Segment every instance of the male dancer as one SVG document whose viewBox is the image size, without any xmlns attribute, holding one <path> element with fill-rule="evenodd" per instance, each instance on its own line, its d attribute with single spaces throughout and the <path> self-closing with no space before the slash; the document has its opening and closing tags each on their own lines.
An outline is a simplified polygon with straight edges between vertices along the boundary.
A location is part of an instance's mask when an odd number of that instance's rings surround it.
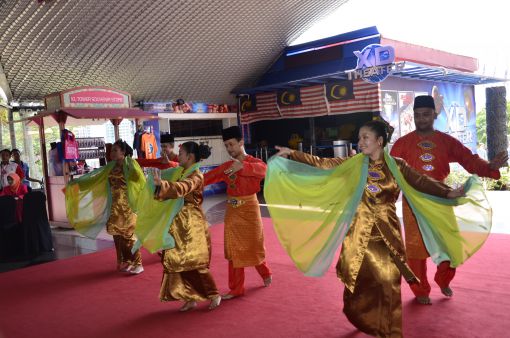
<svg viewBox="0 0 510 338">
<path fill-rule="evenodd" d="M 272 274 L 265 260 L 265 253 L 263 229 L 259 205 L 256 194 L 260 191 L 260 182 L 264 179 L 266 171 L 266 163 L 245 153 L 241 131 L 238 126 L 223 129 L 222 134 L 225 147 L 232 159 L 209 172 L 205 174 L 205 185 L 223 181 L 227 183 L 227 206 L 224 223 L 224 243 L 225 257 L 229 263 L 229 293 L 221 297 L 225 299 L 231 299 L 244 294 L 244 267 L 254 266 L 262 278 L 265 286 L 269 286 L 272 281 Z"/>
<path fill-rule="evenodd" d="M 475 155 L 458 140 L 449 135 L 434 129 L 434 122 L 438 114 L 435 107 L 433 96 L 424 95 L 415 97 L 414 108 L 414 121 L 416 130 L 398 139 L 390 151 L 392 156 L 402 158 L 418 171 L 440 181 L 444 181 L 450 172 L 449 162 L 458 162 L 469 172 L 483 177 L 500 178 L 499 169 L 508 161 L 508 153 L 504 152 L 499 153 L 492 161 L 488 162 Z M 430 295 L 431 287 L 427 279 L 426 259 L 429 255 L 424 244 L 414 215 L 405 198 L 403 198 L 403 215 L 407 256 L 409 265 L 421 283 L 409 284 L 419 304 L 431 304 Z M 450 283 L 454 277 L 456 269 L 450 267 L 450 262 L 444 261 L 438 267 L 434 279 L 440 287 L 443 294 L 450 298 L 453 294 Z"/>
<path fill-rule="evenodd" d="M 168 133 L 160 134 L 160 141 L 162 150 L 161 153 L 161 157 L 156 159 L 137 159 L 137 161 L 141 167 L 149 167 L 161 169 L 161 170 L 176 167 L 179 165 L 178 155 L 173 152 L 174 148 L 174 136 Z"/>
</svg>

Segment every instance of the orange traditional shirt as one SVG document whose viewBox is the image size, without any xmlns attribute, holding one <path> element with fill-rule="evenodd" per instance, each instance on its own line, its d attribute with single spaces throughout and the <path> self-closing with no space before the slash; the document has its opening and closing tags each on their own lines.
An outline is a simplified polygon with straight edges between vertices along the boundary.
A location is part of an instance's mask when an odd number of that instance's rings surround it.
<svg viewBox="0 0 510 338">
<path fill-rule="evenodd" d="M 267 165 L 263 161 L 248 154 L 243 161 L 243 169 L 242 169 L 235 173 L 227 176 L 224 171 L 231 167 L 234 161 L 228 161 L 208 172 L 204 176 L 205 179 L 204 186 L 222 181 L 227 184 L 227 194 L 230 196 L 245 196 L 255 194 L 260 191 L 260 183 L 265 177 Z"/>
<path fill-rule="evenodd" d="M 499 170 L 494 170 L 489 167 L 489 163 L 473 153 L 458 140 L 449 135 L 439 131 L 435 131 L 431 135 L 425 136 L 420 136 L 415 130 L 397 140 L 390 152 L 392 156 L 402 158 L 412 167 L 421 173 L 440 181 L 444 181 L 450 172 L 449 163 L 457 162 L 470 173 L 483 177 L 488 177 L 496 179 L 500 178 Z"/>
<path fill-rule="evenodd" d="M 156 141 L 155 135 L 151 133 L 146 133 L 142 135 L 141 140 L 141 149 L 144 153 L 146 159 L 156 159 L 156 155 L 158 150 L 158 147 Z"/>
</svg>

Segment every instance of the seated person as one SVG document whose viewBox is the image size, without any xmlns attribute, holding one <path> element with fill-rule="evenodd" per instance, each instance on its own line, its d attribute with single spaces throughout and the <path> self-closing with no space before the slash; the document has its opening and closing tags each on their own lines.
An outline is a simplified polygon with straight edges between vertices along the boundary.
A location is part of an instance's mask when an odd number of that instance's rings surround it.
<svg viewBox="0 0 510 338">
<path fill-rule="evenodd" d="M 9 185 L 4 187 L 0 192 L 0 196 L 13 196 L 17 200 L 16 207 L 16 214 L 17 220 L 21 223 L 22 218 L 23 202 L 22 200 L 25 194 L 29 193 L 28 192 L 27 186 L 21 183 L 21 178 L 15 173 L 9 173 L 7 176 L 7 180 Z"/>
<path fill-rule="evenodd" d="M 29 168 L 28 164 L 22 161 L 21 158 L 21 154 L 20 150 L 16 149 L 12 149 L 11 154 L 12 152 L 12 158 L 14 163 L 18 164 L 18 165 L 22 170 L 24 174 L 24 179 L 23 177 L 22 183 L 28 187 L 28 190 L 32 190 L 30 188 L 30 182 L 36 182 L 40 184 L 42 186 L 43 183 L 42 180 L 38 180 L 30 177 L 29 174 Z"/>
<path fill-rule="evenodd" d="M 20 178 L 24 178 L 24 174 L 22 168 L 16 163 L 10 162 L 11 152 L 9 149 L 3 149 L 0 153 L 1 154 L 0 171 L 0 190 L 4 187 L 8 187 L 9 185 L 7 181 L 7 177 L 9 173 L 16 173 Z"/>
<path fill-rule="evenodd" d="M 0 196 L 13 196 L 13 197 L 22 199 L 24 195 L 28 193 L 27 186 L 23 184 L 21 184 L 21 180 L 19 176 L 15 173 L 8 173 L 7 178 L 8 186 L 5 186 L 0 192 Z"/>
</svg>

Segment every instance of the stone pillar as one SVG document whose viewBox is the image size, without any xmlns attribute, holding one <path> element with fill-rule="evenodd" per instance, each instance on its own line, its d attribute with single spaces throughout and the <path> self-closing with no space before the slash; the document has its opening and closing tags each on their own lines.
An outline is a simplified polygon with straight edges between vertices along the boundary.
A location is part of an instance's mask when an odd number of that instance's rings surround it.
<svg viewBox="0 0 510 338">
<path fill-rule="evenodd" d="M 507 151 L 508 145 L 507 125 L 506 98 L 506 88 L 504 86 L 498 87 L 486 88 L 486 101 L 487 141 L 488 159 L 490 160 L 494 158 L 496 154 L 502 151 Z"/>
</svg>

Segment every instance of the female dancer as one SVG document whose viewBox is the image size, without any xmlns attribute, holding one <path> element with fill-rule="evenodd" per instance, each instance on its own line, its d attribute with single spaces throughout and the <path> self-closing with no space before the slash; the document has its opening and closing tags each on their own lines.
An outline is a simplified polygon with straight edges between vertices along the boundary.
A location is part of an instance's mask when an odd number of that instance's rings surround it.
<svg viewBox="0 0 510 338">
<path fill-rule="evenodd" d="M 88 237 L 95 238 L 105 225 L 108 233 L 113 236 L 117 257 L 117 269 L 122 272 L 128 272 L 134 274 L 139 274 L 144 271 L 142 264 L 142 259 L 139 250 L 132 250 L 136 241 L 135 228 L 137 217 L 134 210 L 136 206 L 138 196 L 146 181 L 140 166 L 131 157 L 134 151 L 125 141 L 119 140 L 113 144 L 111 154 L 111 162 L 107 165 L 70 182 L 65 189 L 67 214 L 69 221 L 77 231 Z"/>
<path fill-rule="evenodd" d="M 304 190 L 308 177 L 302 175 L 299 180 L 288 179 L 290 184 L 278 185 L 279 181 L 284 182 L 292 171 L 287 171 L 291 163 L 276 175 L 274 170 L 275 164 L 270 161 L 265 190 L 266 199 L 280 240 L 298 266 L 309 275 L 319 275 L 326 271 L 335 251 L 344 236 L 340 258 L 336 267 L 337 274 L 344 284 L 344 312 L 350 322 L 363 332 L 380 337 L 402 337 L 400 283 L 402 274 L 410 284 L 418 281 L 406 263 L 405 251 L 395 205 L 404 181 L 416 190 L 435 196 L 452 199 L 463 195 L 463 189 L 453 190 L 441 183 L 418 173 L 401 160 L 388 157 L 384 150 L 388 140 L 386 125 L 379 121 L 371 121 L 363 125 L 359 132 L 359 148 L 363 154 L 353 158 L 321 158 L 278 146 L 278 155 L 322 169 L 338 168 L 340 170 L 319 173 L 324 179 L 310 191 Z M 320 200 L 330 191 L 329 200 L 322 202 L 323 208 L 309 208 L 298 200 L 296 209 L 288 199 L 299 190 L 301 185 L 303 195 L 313 195 L 313 199 Z M 299 226 L 299 211 L 313 223 L 322 217 L 327 220 L 318 227 L 312 226 L 309 235 L 303 234 L 308 228 L 291 228 L 288 224 L 293 222 Z M 331 198 L 349 199 L 358 192 L 359 196 L 354 202 L 345 204 L 336 217 L 335 209 L 342 201 L 332 201 Z M 331 236 L 324 240 L 321 233 L 331 224 Z M 354 186 L 353 192 L 342 196 L 342 190 L 348 189 L 350 183 Z M 317 255 L 308 261 L 304 258 L 317 248 Z M 286 216 L 280 212 L 283 208 L 293 209 Z M 294 166 L 304 174 L 307 166 Z M 362 161 L 368 162 L 368 170 L 362 168 Z M 313 270 L 316 265 L 324 271 L 318 273 Z M 280 195 L 286 194 L 286 199 L 274 200 Z M 286 217 L 286 224 L 281 225 L 282 217 Z M 351 216 L 343 218 L 349 212 Z M 342 171 L 344 167 L 350 169 Z"/>
<path fill-rule="evenodd" d="M 170 226 L 169 234 L 174 238 L 175 244 L 173 248 L 164 250 L 162 258 L 163 270 L 163 278 L 160 291 L 160 301 L 168 301 L 181 300 L 185 302 L 180 311 L 187 311 L 197 307 L 197 301 L 210 300 L 209 309 L 214 309 L 220 305 L 221 298 L 209 269 L 211 251 L 208 224 L 202 209 L 204 177 L 199 170 L 199 160 L 210 157 L 210 148 L 205 145 L 199 145 L 194 142 L 187 142 L 181 145 L 178 157 L 180 166 L 184 169 L 181 178 L 175 182 L 166 181 L 155 175 L 154 180 L 156 190 L 155 198 L 162 200 L 184 198 L 184 204 Z"/>
</svg>

